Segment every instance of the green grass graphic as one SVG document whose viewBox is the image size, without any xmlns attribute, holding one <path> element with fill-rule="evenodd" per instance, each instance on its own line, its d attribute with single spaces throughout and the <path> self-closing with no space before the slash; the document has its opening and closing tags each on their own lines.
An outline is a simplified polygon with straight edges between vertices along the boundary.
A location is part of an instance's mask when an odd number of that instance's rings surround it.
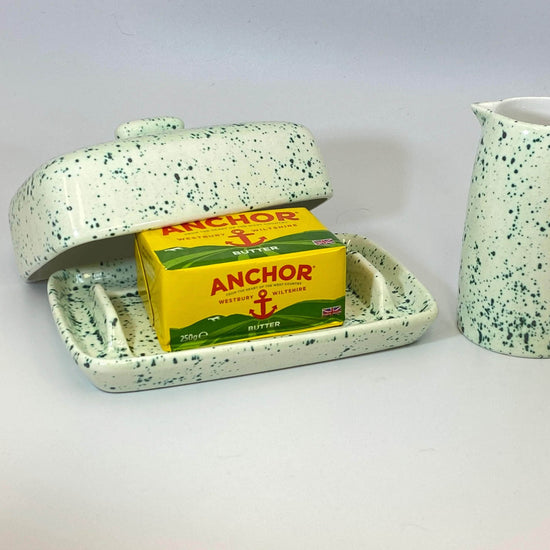
<svg viewBox="0 0 550 550">
<path fill-rule="evenodd" d="M 342 246 L 341 242 L 330 232 L 325 230 L 308 231 L 276 238 L 265 242 L 257 247 L 237 247 L 217 245 L 190 247 L 174 247 L 163 250 L 155 251 L 160 261 L 167 270 L 176 270 L 207 265 L 239 261 L 252 258 L 258 258 L 282 254 L 291 253 Z M 313 241 L 321 241 L 328 239 L 332 243 L 316 245 Z M 277 246 L 277 250 L 270 250 L 272 246 Z M 243 255 L 243 251 L 249 251 Z M 233 254 L 238 251 L 242 253 Z"/>
<path fill-rule="evenodd" d="M 218 315 L 203 319 L 185 328 L 170 328 L 171 347 L 173 351 L 194 348 L 194 347 L 215 345 L 232 340 L 246 339 L 281 332 L 317 327 L 333 321 L 344 321 L 345 317 L 344 305 L 345 298 L 344 296 L 335 300 L 315 300 L 299 302 L 275 313 L 266 319 L 260 321 L 251 315 L 235 314 L 227 316 Z M 327 316 L 323 316 L 323 310 L 340 306 L 340 313 Z M 255 330 L 249 330 L 249 327 L 258 327 L 262 325 L 266 325 Z"/>
</svg>

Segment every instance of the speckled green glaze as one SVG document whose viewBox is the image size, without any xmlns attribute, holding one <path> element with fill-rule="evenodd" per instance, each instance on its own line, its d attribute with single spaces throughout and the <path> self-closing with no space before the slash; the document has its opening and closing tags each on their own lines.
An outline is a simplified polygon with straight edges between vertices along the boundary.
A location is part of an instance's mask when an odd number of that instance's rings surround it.
<svg viewBox="0 0 550 550">
<path fill-rule="evenodd" d="M 392 348 L 409 344 L 420 338 L 437 316 L 437 307 L 432 297 L 413 275 L 386 252 L 364 237 L 346 234 L 339 236 L 348 247 L 347 266 L 348 287 L 346 297 L 346 319 L 343 326 L 308 332 L 175 352 L 164 352 L 160 347 L 136 288 L 135 262 L 131 259 L 100 266 L 93 270 L 73 269 L 59 271 L 51 276 L 48 283 L 48 293 L 54 317 L 61 335 L 78 366 L 95 386 L 109 392 L 124 392 L 166 387 L 267 371 L 320 362 Z"/>
<path fill-rule="evenodd" d="M 53 315 L 64 342 L 81 370 L 98 388 L 111 392 L 136 391 L 191 383 L 314 363 L 406 345 L 418 339 L 435 319 L 438 309 L 432 297 L 410 272 L 367 238 L 351 235 L 341 235 L 348 249 L 347 266 L 346 320 L 341 327 L 176 352 L 162 351 L 137 290 L 134 255 L 106 254 L 113 243 L 132 243 L 132 235 L 140 230 L 236 212 L 293 204 L 312 206 L 333 194 L 325 167 L 311 133 L 301 125 L 289 123 L 252 123 L 185 130 L 180 119 L 165 117 L 130 122 L 116 128 L 117 141 L 84 149 L 57 158 L 36 170 L 13 197 L 9 212 L 13 244 L 21 274 L 30 281 L 48 276 L 48 293 Z M 73 262 L 77 257 L 92 265 L 88 268 Z M 121 259 L 107 262 L 107 256 Z"/>
<path fill-rule="evenodd" d="M 490 350 L 516 356 L 539 358 L 550 356 L 550 98 L 516 98 L 499 102 L 475 104 L 473 109 L 482 126 L 482 135 L 473 171 L 464 232 L 459 282 L 458 319 L 459 328 L 468 339 Z"/>
<path fill-rule="evenodd" d="M 21 187 L 12 199 L 9 216 L 13 244 L 20 272 L 29 281 L 49 276 L 43 268 L 53 260 L 81 245 L 132 234 L 142 230 L 225 214 L 290 204 L 312 204 L 330 197 L 332 192 L 325 166 L 311 133 L 301 125 L 283 122 L 252 123 L 185 129 L 179 119 L 170 116 L 129 122 L 118 127 L 115 141 L 79 150 L 56 158 L 37 169 Z"/>
</svg>

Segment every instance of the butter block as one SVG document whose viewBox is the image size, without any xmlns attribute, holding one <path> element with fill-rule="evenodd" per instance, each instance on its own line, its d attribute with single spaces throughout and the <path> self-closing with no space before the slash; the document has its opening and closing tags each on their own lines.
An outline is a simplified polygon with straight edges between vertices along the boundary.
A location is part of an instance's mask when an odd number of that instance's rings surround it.
<svg viewBox="0 0 550 550">
<path fill-rule="evenodd" d="M 281 208 L 219 216 L 141 232 L 136 235 L 135 244 L 138 288 L 162 349 L 173 351 L 279 335 L 341 325 L 345 319 L 346 247 L 305 208 Z"/>
</svg>

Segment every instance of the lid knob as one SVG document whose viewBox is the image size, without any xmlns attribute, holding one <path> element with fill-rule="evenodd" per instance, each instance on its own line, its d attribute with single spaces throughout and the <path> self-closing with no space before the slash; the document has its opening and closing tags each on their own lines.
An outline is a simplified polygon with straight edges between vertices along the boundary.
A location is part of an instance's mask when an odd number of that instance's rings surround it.
<svg viewBox="0 0 550 550">
<path fill-rule="evenodd" d="M 117 127 L 115 133 L 115 137 L 119 139 L 134 138 L 146 135 L 151 135 L 172 132 L 184 129 L 184 124 L 182 120 L 176 117 L 155 117 L 136 120 L 124 123 Z"/>
</svg>

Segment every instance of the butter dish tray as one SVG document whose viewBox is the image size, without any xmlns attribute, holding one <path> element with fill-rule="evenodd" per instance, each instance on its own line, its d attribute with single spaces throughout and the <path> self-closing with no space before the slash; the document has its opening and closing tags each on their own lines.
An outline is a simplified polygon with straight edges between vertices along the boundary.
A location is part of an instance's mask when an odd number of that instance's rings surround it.
<svg viewBox="0 0 550 550">
<path fill-rule="evenodd" d="M 354 356 L 406 345 L 419 339 L 437 316 L 437 306 L 430 294 L 414 276 L 387 253 L 369 240 L 358 235 L 338 234 L 347 246 L 347 273 L 346 318 L 343 326 L 241 342 L 174 352 L 164 352 L 159 345 L 136 287 L 135 263 L 130 259 L 90 269 L 75 268 L 58 271 L 50 277 L 48 284 L 49 301 L 60 333 L 78 366 L 96 387 L 107 392 L 125 392 L 173 386 L 256 373 Z"/>
<path fill-rule="evenodd" d="M 52 314 L 65 343 L 74 359 L 95 386 L 109 392 L 135 391 L 216 379 L 336 359 L 409 344 L 420 337 L 437 316 L 437 306 L 427 290 L 391 256 L 364 237 L 345 234 L 339 236 L 347 246 L 347 284 L 345 321 L 343 326 L 176 352 L 162 351 L 137 290 L 136 267 L 133 252 L 134 235 L 142 231 L 235 213 L 282 207 L 314 207 L 332 196 L 332 188 L 323 159 L 311 133 L 302 125 L 286 122 L 255 122 L 187 129 L 179 118 L 159 117 L 127 122 L 115 129 L 115 140 L 61 155 L 38 167 L 16 192 L 10 204 L 9 219 L 13 247 L 20 275 L 28 282 L 47 279 Z"/>
</svg>

